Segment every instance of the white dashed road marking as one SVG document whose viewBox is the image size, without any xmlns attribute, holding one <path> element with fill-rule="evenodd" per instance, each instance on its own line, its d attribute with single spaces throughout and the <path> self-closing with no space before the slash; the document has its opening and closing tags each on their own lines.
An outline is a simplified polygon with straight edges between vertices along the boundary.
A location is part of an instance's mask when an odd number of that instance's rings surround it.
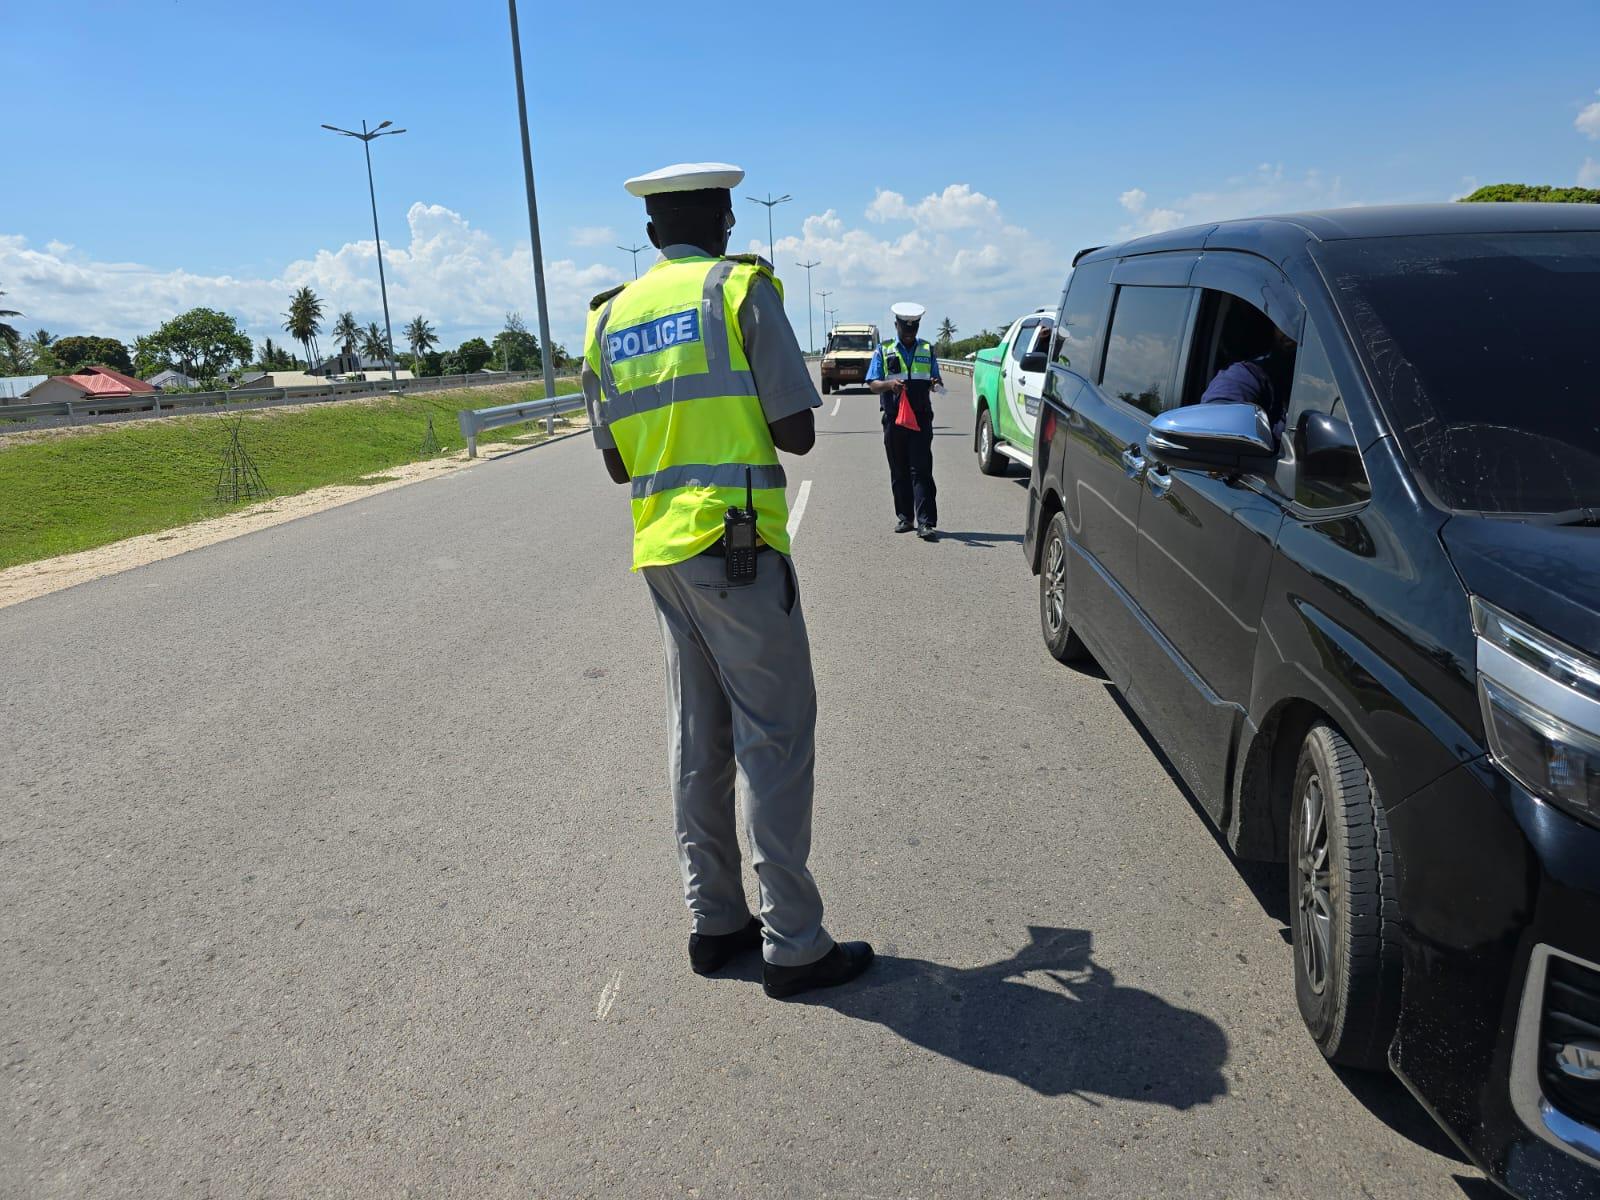
<svg viewBox="0 0 1600 1200">
<path fill-rule="evenodd" d="M 837 416 L 839 412 L 842 401 L 842 394 L 836 395 L 835 403 L 831 412 L 830 416 Z"/>
<path fill-rule="evenodd" d="M 800 485 L 795 502 L 790 513 L 787 526 L 787 531 L 791 541 L 794 539 L 804 513 L 812 484 L 812 480 L 804 480 Z"/>
</svg>

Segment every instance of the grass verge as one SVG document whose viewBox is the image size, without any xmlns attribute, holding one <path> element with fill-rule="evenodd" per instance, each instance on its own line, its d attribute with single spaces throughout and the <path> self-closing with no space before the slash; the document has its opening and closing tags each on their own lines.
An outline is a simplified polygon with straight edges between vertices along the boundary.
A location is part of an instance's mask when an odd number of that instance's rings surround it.
<svg viewBox="0 0 1600 1200">
<path fill-rule="evenodd" d="M 540 385 L 518 384 L 425 395 L 387 396 L 233 413 L 196 414 L 18 436 L 0 447 L 0 568 L 91 548 L 133 536 L 167 529 L 244 507 L 218 503 L 214 494 L 231 423 L 242 418 L 241 440 L 274 495 L 291 495 L 331 484 L 356 484 L 365 477 L 420 459 L 427 415 L 432 414 L 436 435 L 447 453 L 464 447 L 455 416 L 459 410 L 504 404 L 542 396 Z M 541 421 L 486 431 L 479 445 L 537 438 L 544 429 Z"/>
</svg>

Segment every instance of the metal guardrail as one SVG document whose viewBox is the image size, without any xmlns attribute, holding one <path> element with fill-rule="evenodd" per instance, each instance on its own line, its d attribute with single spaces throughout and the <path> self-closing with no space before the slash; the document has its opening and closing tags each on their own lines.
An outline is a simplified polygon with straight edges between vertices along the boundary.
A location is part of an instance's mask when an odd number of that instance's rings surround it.
<svg viewBox="0 0 1600 1200">
<path fill-rule="evenodd" d="M 937 360 L 942 372 L 948 372 L 958 374 L 973 375 L 974 360 L 956 360 L 941 358 Z"/>
<path fill-rule="evenodd" d="M 462 434 L 466 441 L 468 458 L 476 458 L 477 435 L 485 430 L 545 418 L 547 433 L 553 431 L 553 420 L 555 416 L 584 407 L 584 396 L 580 391 L 561 394 L 551 398 L 458 412 L 458 423 Z"/>
<path fill-rule="evenodd" d="M 0 421 L 31 421 L 62 416 L 75 425 L 79 418 L 109 414 L 130 415 L 135 414 L 162 415 L 186 409 L 259 408 L 390 392 L 416 393 L 539 381 L 542 377 L 538 372 L 511 372 L 445 376 L 432 376 L 396 381 L 380 379 L 283 388 L 241 388 L 203 392 L 157 392 L 118 396 L 90 397 L 32 404 L 0 404 Z"/>
</svg>

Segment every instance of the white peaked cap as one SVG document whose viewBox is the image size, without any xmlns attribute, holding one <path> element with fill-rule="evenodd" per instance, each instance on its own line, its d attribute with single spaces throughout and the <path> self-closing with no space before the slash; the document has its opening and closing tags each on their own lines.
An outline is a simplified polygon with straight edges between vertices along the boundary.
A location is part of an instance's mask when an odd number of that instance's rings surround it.
<svg viewBox="0 0 1600 1200">
<path fill-rule="evenodd" d="M 895 318 L 906 321 L 919 321 L 926 314 L 925 306 L 912 302 L 901 302 L 893 305 L 891 311 Z"/>
<path fill-rule="evenodd" d="M 624 185 L 629 193 L 641 198 L 668 193 L 712 189 L 731 189 L 741 183 L 745 173 L 741 168 L 726 163 L 707 162 L 674 164 L 627 180 Z"/>
</svg>

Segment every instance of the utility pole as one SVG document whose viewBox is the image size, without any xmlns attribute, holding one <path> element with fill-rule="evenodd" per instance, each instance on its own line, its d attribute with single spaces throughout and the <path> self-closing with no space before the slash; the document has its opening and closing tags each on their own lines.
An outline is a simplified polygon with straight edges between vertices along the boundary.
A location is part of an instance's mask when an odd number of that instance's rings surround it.
<svg viewBox="0 0 1600 1200">
<path fill-rule="evenodd" d="M 808 335 L 809 351 L 815 354 L 814 329 L 812 323 L 812 313 L 813 305 L 811 289 L 811 269 L 821 264 L 820 260 L 802 263 L 797 261 L 796 265 L 807 270 L 808 312 Z"/>
<path fill-rule="evenodd" d="M 618 245 L 618 249 L 632 254 L 633 260 L 634 277 L 636 280 L 639 276 L 637 262 L 637 254 L 649 247 L 645 245 L 629 246 L 624 246 Z"/>
<path fill-rule="evenodd" d="M 404 128 L 388 130 L 392 122 L 387 119 L 370 132 L 364 119 L 361 134 L 327 124 L 320 126 L 341 135 L 356 138 L 363 142 L 369 183 L 369 198 L 371 205 L 380 281 L 380 288 L 384 312 L 388 359 L 392 382 L 397 383 L 394 345 L 387 297 L 372 171 L 370 152 L 370 142 L 378 137 L 395 135 L 407 132 Z"/>
<path fill-rule="evenodd" d="M 765 200 L 751 196 L 746 196 L 749 200 L 765 206 L 768 212 L 769 228 L 769 262 L 775 262 L 772 219 L 772 209 L 777 205 L 791 200 L 792 196 L 786 194 L 774 200 L 769 192 Z"/>
<path fill-rule="evenodd" d="M 833 291 L 825 290 L 815 293 L 822 301 L 824 320 L 824 329 L 825 341 L 828 336 L 830 330 L 829 315 L 829 311 L 826 304 L 827 297 L 833 294 Z"/>
<path fill-rule="evenodd" d="M 508 0 L 511 38 L 513 56 L 533 265 L 540 332 L 542 371 L 546 399 L 552 399 L 555 394 L 553 351 L 547 307 L 540 235 L 538 223 L 518 24 L 516 0 Z M 546 434 L 554 432 L 554 414 L 546 417 Z"/>
</svg>

